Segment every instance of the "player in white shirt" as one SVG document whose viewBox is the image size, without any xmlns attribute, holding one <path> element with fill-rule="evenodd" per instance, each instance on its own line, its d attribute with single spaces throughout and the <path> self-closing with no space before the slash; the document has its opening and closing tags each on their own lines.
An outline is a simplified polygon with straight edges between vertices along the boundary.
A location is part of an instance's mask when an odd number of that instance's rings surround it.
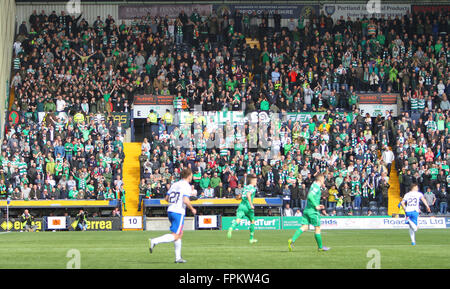
<svg viewBox="0 0 450 289">
<path fill-rule="evenodd" d="M 168 210 L 168 217 L 171 224 L 170 229 L 171 233 L 153 239 L 149 239 L 150 253 L 152 253 L 154 248 L 157 244 L 163 243 L 174 242 L 175 252 L 175 263 L 187 263 L 181 256 L 181 240 L 183 233 L 183 229 L 186 207 L 188 207 L 195 216 L 196 211 L 192 206 L 190 202 L 191 190 L 192 172 L 188 167 L 181 172 L 181 180 L 173 184 L 167 193 L 165 199 L 169 203 Z"/>
<path fill-rule="evenodd" d="M 428 212 L 431 212 L 430 208 L 427 202 L 422 193 L 418 191 L 418 185 L 414 183 L 411 187 L 411 191 L 404 195 L 402 202 L 401 200 L 401 205 L 405 212 L 406 216 L 406 224 L 409 224 L 409 228 L 412 245 L 415 245 L 415 233 L 418 228 L 418 218 L 420 210 L 419 205 L 421 200 L 426 206 Z"/>
</svg>

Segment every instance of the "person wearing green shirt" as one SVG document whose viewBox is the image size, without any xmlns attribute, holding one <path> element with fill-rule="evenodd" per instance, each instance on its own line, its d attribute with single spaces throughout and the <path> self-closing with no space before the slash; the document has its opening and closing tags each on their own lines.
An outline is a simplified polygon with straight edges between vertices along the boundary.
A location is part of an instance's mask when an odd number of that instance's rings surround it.
<svg viewBox="0 0 450 289">
<path fill-rule="evenodd" d="M 300 16 L 298 20 L 298 24 L 297 26 L 298 30 L 302 31 L 305 27 L 304 20 L 303 16 Z"/>
<path fill-rule="evenodd" d="M 202 178 L 202 176 L 200 170 L 197 170 L 197 172 L 193 174 L 193 178 L 192 178 L 194 183 L 196 184 L 196 187 L 200 185 L 201 184 L 199 184 Z"/>
<path fill-rule="evenodd" d="M 308 124 L 310 133 L 313 133 L 316 127 L 316 124 L 313 119 L 310 119 L 310 122 Z"/>
<path fill-rule="evenodd" d="M 234 93 L 235 88 L 237 85 L 237 81 L 233 79 L 230 78 L 226 83 L 226 90 L 228 91 L 230 87 L 232 92 L 233 91 Z"/>
<path fill-rule="evenodd" d="M 89 139 L 89 136 L 91 132 L 94 129 L 92 128 L 88 129 L 87 127 L 84 127 L 80 129 L 81 132 L 83 136 L 83 140 L 86 141 Z"/>
<path fill-rule="evenodd" d="M 92 179 L 89 184 L 86 187 L 86 192 L 88 196 L 88 198 L 93 196 L 95 195 L 95 191 L 94 182 Z M 93 199 L 95 199 L 94 197 Z"/>
<path fill-rule="evenodd" d="M 429 169 L 431 176 L 431 180 L 433 181 L 437 179 L 437 175 L 439 174 L 439 171 L 435 163 L 434 165 L 433 163 L 432 168 Z"/>
<path fill-rule="evenodd" d="M 86 188 L 87 182 L 90 177 L 87 173 L 83 175 L 85 176 L 81 176 L 81 174 L 78 178 L 77 176 L 73 174 L 74 178 L 78 181 L 78 189 L 81 190 L 85 190 Z"/>
<path fill-rule="evenodd" d="M 212 189 L 213 187 L 213 189 L 219 185 L 221 181 L 221 180 L 218 176 L 216 172 L 215 172 L 212 178 L 211 177 L 210 185 Z"/>
<path fill-rule="evenodd" d="M 262 52 L 261 57 L 263 66 L 264 65 L 268 62 L 270 62 L 270 56 L 268 50 L 267 52 L 267 48 L 266 47 L 264 52 Z"/>
<path fill-rule="evenodd" d="M 357 92 L 352 92 L 348 100 L 350 107 L 355 108 L 355 107 L 358 102 L 358 97 L 356 93 Z"/>
<path fill-rule="evenodd" d="M 386 38 L 384 34 L 383 34 L 381 30 L 379 32 L 378 30 L 377 40 L 380 45 L 383 46 L 385 45 Z"/>
<path fill-rule="evenodd" d="M 69 199 L 77 199 L 77 196 L 78 192 L 75 187 L 71 190 L 70 190 L 68 195 L 69 197 Z"/>
<path fill-rule="evenodd" d="M 44 111 L 47 112 L 55 112 L 56 110 L 56 105 L 53 101 L 53 100 L 50 99 L 46 101 L 44 105 Z"/>
<path fill-rule="evenodd" d="M 111 200 L 115 199 L 115 195 L 113 191 L 108 185 L 106 188 L 105 199 L 107 200 Z"/>
<path fill-rule="evenodd" d="M 283 148 L 284 150 L 284 154 L 286 155 L 290 152 L 292 147 L 292 143 L 288 141 L 289 142 L 285 144 Z"/>
<path fill-rule="evenodd" d="M 268 99 L 263 99 L 260 104 L 260 110 L 263 111 L 268 111 L 270 107 L 270 105 L 268 101 L 266 100 Z"/>
<path fill-rule="evenodd" d="M 123 207 L 124 211 L 126 212 L 127 211 L 126 206 L 126 193 L 123 187 L 116 186 L 118 187 L 118 192 L 120 193 L 120 197 Z"/>
<path fill-rule="evenodd" d="M 309 142 L 310 136 L 310 132 L 306 126 L 304 128 L 303 126 L 303 131 L 300 133 L 300 137 L 304 139 L 307 142 Z"/>
<path fill-rule="evenodd" d="M 68 138 L 67 141 L 64 146 L 65 151 L 65 155 L 68 160 L 70 161 L 72 158 L 74 147 L 74 145 L 70 142 L 70 138 Z"/>
<path fill-rule="evenodd" d="M 315 239 L 318 246 L 318 251 L 328 251 L 330 248 L 322 245 L 321 231 L 320 226 L 320 211 L 326 208 L 320 204 L 321 196 L 321 188 L 324 187 L 325 179 L 324 174 L 320 174 L 316 176 L 314 183 L 311 186 L 308 193 L 306 206 L 304 210 L 303 215 L 300 221 L 301 227 L 297 230 L 292 238 L 288 240 L 288 245 L 289 251 L 293 251 L 294 243 L 303 232 L 308 230 L 310 224 L 315 227 Z"/>
<path fill-rule="evenodd" d="M 111 183 L 113 178 L 112 172 L 111 171 L 109 167 L 107 167 L 104 172 L 103 175 L 104 178 L 106 183 Z"/>
<path fill-rule="evenodd" d="M 205 173 L 201 179 L 200 180 L 199 184 L 201 189 L 203 190 L 207 189 L 210 185 L 211 180 L 209 176 Z"/>
<path fill-rule="evenodd" d="M 232 236 L 232 231 L 236 229 L 236 228 L 240 223 L 242 219 L 247 218 L 251 222 L 250 227 L 250 236 L 249 243 L 252 244 L 258 242 L 254 238 L 255 224 L 254 205 L 253 201 L 257 190 L 256 186 L 257 182 L 256 176 L 252 174 L 248 176 L 248 184 L 243 189 L 241 197 L 242 198 L 241 202 L 238 207 L 236 215 L 236 219 L 232 220 L 232 226 L 228 230 L 227 236 L 230 240 Z"/>
</svg>

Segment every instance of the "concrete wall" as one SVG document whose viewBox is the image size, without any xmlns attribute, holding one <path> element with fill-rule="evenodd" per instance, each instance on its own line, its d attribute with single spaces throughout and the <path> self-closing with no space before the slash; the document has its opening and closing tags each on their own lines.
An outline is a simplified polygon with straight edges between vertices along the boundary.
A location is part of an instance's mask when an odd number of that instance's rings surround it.
<svg viewBox="0 0 450 289">
<path fill-rule="evenodd" d="M 7 93 L 9 90 L 7 86 L 10 82 L 10 75 L 12 59 L 12 55 L 15 27 L 16 6 L 14 0 L 1 0 L 0 3 L 0 138 L 3 138 L 4 127 L 5 123 L 5 111 L 8 107 L 7 103 L 8 97 Z"/>
<path fill-rule="evenodd" d="M 170 227 L 170 223 L 167 217 L 150 217 L 152 218 L 147 217 L 146 220 L 146 225 L 145 230 L 148 231 L 168 231 L 169 227 Z M 195 218 L 193 217 L 186 217 L 184 221 L 184 225 L 183 230 L 195 230 Z"/>
</svg>

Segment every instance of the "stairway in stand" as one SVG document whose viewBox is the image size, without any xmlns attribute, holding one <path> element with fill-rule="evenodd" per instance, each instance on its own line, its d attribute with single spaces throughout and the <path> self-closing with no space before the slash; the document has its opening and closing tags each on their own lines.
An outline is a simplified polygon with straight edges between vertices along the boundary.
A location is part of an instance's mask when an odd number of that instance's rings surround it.
<svg viewBox="0 0 450 289">
<path fill-rule="evenodd" d="M 123 211 L 123 216 L 143 216 L 143 211 L 138 211 L 139 190 L 140 176 L 140 171 L 139 156 L 141 153 L 141 143 L 124 143 L 124 148 L 125 158 L 123 166 L 123 173 L 124 187 L 126 194 L 126 205 L 127 211 Z M 133 230 L 131 229 L 123 229 L 126 230 Z"/>
<path fill-rule="evenodd" d="M 388 193 L 388 214 L 392 216 L 392 214 L 397 214 L 399 210 L 398 205 L 401 200 L 400 193 L 400 189 L 398 173 L 395 167 L 395 162 L 394 160 L 391 167 L 391 171 L 390 175 L 389 182 L 390 187 Z"/>
</svg>

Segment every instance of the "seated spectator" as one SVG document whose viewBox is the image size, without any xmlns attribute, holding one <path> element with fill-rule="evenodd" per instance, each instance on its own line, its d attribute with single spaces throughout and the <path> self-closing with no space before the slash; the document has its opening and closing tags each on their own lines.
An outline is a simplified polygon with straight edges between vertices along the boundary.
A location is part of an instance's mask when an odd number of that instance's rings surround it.
<svg viewBox="0 0 450 289">
<path fill-rule="evenodd" d="M 294 216 L 294 211 L 293 213 L 292 207 L 291 209 L 289 203 L 286 203 L 284 208 L 283 211 L 283 216 Z"/>
</svg>

